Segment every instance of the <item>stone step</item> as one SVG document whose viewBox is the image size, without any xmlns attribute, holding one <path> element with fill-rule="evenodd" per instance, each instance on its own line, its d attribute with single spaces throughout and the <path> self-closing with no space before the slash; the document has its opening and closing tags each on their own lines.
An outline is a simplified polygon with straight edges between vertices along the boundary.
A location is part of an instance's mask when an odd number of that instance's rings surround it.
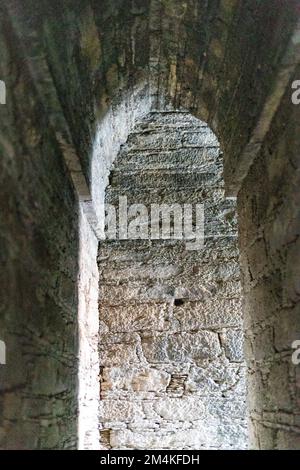
<svg viewBox="0 0 300 470">
<path fill-rule="evenodd" d="M 178 288 L 182 288 L 182 292 L 178 291 L 178 298 L 181 299 L 183 294 L 185 298 L 184 292 L 185 286 L 195 286 L 198 282 L 198 287 L 202 286 L 209 292 L 218 293 L 219 285 L 223 285 L 225 281 L 238 282 L 239 269 L 229 260 L 221 266 L 214 262 L 205 264 L 197 261 L 192 265 L 184 266 L 180 262 L 178 267 L 176 264 L 163 264 L 155 263 L 151 266 L 143 263 L 134 265 L 130 264 L 126 264 L 118 265 L 114 264 L 105 266 L 108 272 L 104 272 L 104 266 L 100 267 L 102 275 L 101 285 L 109 287 L 121 286 L 125 288 L 129 291 L 133 284 L 141 287 L 145 286 L 152 287 L 159 285 L 172 285 L 173 289 Z M 132 300 L 140 301 L 133 296 Z M 216 276 L 214 279 L 213 274 Z"/>
<path fill-rule="evenodd" d="M 125 220 L 125 228 L 130 233 L 133 229 L 134 237 L 140 239 L 154 239 L 154 231 L 159 230 L 159 239 L 161 239 L 161 220 L 163 216 L 167 225 L 169 222 L 168 234 L 173 235 L 175 226 L 179 236 L 173 237 L 176 240 L 187 239 L 188 234 L 187 230 L 193 230 L 193 235 L 197 228 L 199 237 L 200 231 L 195 224 L 203 221 L 196 219 L 196 210 L 195 206 L 191 205 L 190 209 L 193 213 L 192 227 L 190 224 L 185 225 L 185 208 L 177 203 L 172 210 L 172 206 L 155 206 L 148 202 L 148 198 L 140 196 L 138 204 L 143 206 L 143 213 L 139 205 L 135 209 L 127 199 L 126 210 L 127 208 L 127 220 Z M 223 201 L 221 205 L 213 205 L 203 204 L 204 218 L 203 224 L 205 237 L 209 237 L 232 236 L 237 234 L 237 222 L 235 210 L 230 201 Z M 120 216 L 119 209 L 123 199 L 116 198 L 114 209 L 114 222 L 109 226 L 111 227 L 115 225 L 117 233 L 119 230 Z M 142 235 L 137 236 L 140 230 Z M 108 239 L 113 237 L 108 235 Z M 133 238 L 131 235 L 127 238 Z M 166 239 L 172 238 L 167 236 Z"/>
<path fill-rule="evenodd" d="M 145 171 L 136 173 L 136 172 L 124 174 L 122 171 L 118 172 L 114 171 L 110 178 L 110 186 L 108 189 L 115 188 L 119 191 L 124 188 L 124 190 L 130 190 L 133 188 L 146 189 L 150 190 L 153 188 L 171 188 L 174 190 L 194 187 L 195 188 L 211 188 L 211 186 L 222 185 L 223 181 L 221 176 L 212 171 L 208 172 L 194 171 L 190 172 L 184 171 L 180 172 L 162 171 Z"/>
<path fill-rule="evenodd" d="M 127 196 L 128 205 L 146 201 L 149 204 L 172 204 L 176 203 L 181 204 L 208 204 L 221 203 L 224 199 L 224 189 L 217 185 L 207 186 L 204 188 L 199 187 L 195 188 L 190 187 L 177 189 L 175 192 L 173 188 L 166 187 L 164 188 L 151 188 L 151 192 L 146 188 L 142 189 L 134 187 L 127 191 L 123 188 L 117 188 L 108 187 L 106 193 L 106 203 L 118 205 L 119 200 L 119 196 Z"/>
<path fill-rule="evenodd" d="M 240 299 L 240 285 L 235 281 L 229 281 L 220 285 L 212 284 L 199 285 L 197 280 L 185 285 L 174 285 L 174 282 L 158 283 L 150 286 L 147 282 L 140 281 L 113 285 L 109 283 L 103 283 L 101 279 L 99 287 L 99 301 L 104 304 L 117 306 L 132 303 L 136 305 L 148 302 L 169 302 L 173 303 L 177 298 L 177 305 L 181 299 L 185 301 L 208 300 L 216 297 L 219 299 Z"/>
<path fill-rule="evenodd" d="M 120 170 L 130 171 L 137 170 L 160 170 L 184 168 L 188 170 L 190 168 L 202 170 L 206 170 L 214 168 L 215 173 L 216 172 L 222 171 L 223 158 L 218 147 L 199 147 L 195 148 L 165 151 L 155 150 L 144 150 L 121 151 L 117 159 L 114 164 L 115 171 Z"/>
<path fill-rule="evenodd" d="M 98 260 L 105 264 L 105 260 L 112 264 L 114 260 L 118 263 L 125 261 L 132 262 L 148 262 L 148 260 L 155 263 L 164 261 L 175 263 L 183 257 L 185 263 L 190 265 L 202 263 L 207 264 L 208 262 L 213 263 L 220 264 L 226 260 L 229 260 L 238 256 L 238 251 L 237 236 L 233 237 L 221 237 L 217 238 L 217 244 L 215 238 L 206 238 L 203 250 L 190 251 L 186 249 L 185 241 L 165 240 L 107 240 L 100 242 Z"/>
<path fill-rule="evenodd" d="M 134 264 L 130 263 L 121 265 L 106 265 L 101 262 L 99 266 L 102 283 L 106 284 L 117 285 L 140 281 L 144 282 L 148 282 L 153 285 L 162 282 L 171 281 L 176 285 L 187 285 L 193 283 L 197 280 L 201 283 L 211 283 L 216 284 L 235 280 L 239 281 L 239 269 L 235 260 L 230 259 L 222 263 L 210 262 L 205 263 L 195 260 L 194 264 L 188 265 L 184 265 L 184 257 L 171 264 L 157 260 L 153 260 L 153 263 L 145 264 L 146 263 Z"/>
<path fill-rule="evenodd" d="M 132 225 L 127 226 L 127 236 L 122 230 L 121 235 L 122 239 L 126 236 L 128 241 L 137 240 L 149 240 L 153 241 L 157 240 L 159 242 L 165 247 L 168 245 L 177 245 L 177 249 L 180 253 L 181 247 L 183 244 L 183 251 L 199 251 L 194 242 L 195 238 L 202 239 L 202 232 L 194 230 L 193 233 L 193 237 L 189 237 L 185 235 L 184 231 L 177 232 L 175 235 L 171 228 L 163 237 L 161 230 L 157 236 L 156 227 L 152 222 L 152 226 L 149 223 L 142 226 L 132 228 Z M 230 231 L 227 225 L 216 224 L 211 223 L 209 227 L 207 223 L 204 234 L 204 247 L 208 240 L 213 240 L 217 244 L 220 238 L 221 239 L 231 240 L 237 238 L 237 230 L 234 226 Z M 105 243 L 114 240 L 119 240 L 119 231 L 118 229 L 113 233 L 106 233 Z M 195 249 L 190 248 L 186 248 L 186 246 L 191 246 L 191 244 L 195 244 Z M 151 233 L 151 227 L 153 227 L 155 231 Z"/>
<path fill-rule="evenodd" d="M 126 144 L 126 151 L 130 151 L 131 149 L 138 150 L 145 150 L 158 149 L 162 150 L 171 149 L 188 148 L 208 146 L 218 146 L 219 144 L 217 139 L 213 132 L 206 127 L 201 127 L 195 130 L 193 129 L 170 129 L 167 133 L 165 128 L 159 129 L 146 129 L 142 132 L 132 132 L 130 135 Z"/>
<path fill-rule="evenodd" d="M 210 219 L 215 218 L 218 220 L 224 219 L 231 219 L 236 217 L 236 205 L 234 200 L 230 199 L 224 199 L 222 190 L 219 193 L 211 195 L 211 198 L 201 199 L 200 198 L 198 203 L 204 205 L 205 216 Z M 125 196 L 128 208 L 132 204 L 136 204 L 143 203 L 148 209 L 149 214 L 150 212 L 151 204 L 156 203 L 156 199 L 151 198 L 149 192 L 145 190 L 140 192 L 142 198 L 138 199 L 133 199 L 131 194 L 110 188 L 110 199 L 106 202 L 113 203 L 113 201 L 117 209 Z M 165 203 L 159 205 L 165 204 L 168 205 L 175 204 L 179 204 L 183 207 L 184 204 L 192 204 L 194 205 L 198 202 L 190 202 L 190 197 L 194 194 L 190 192 L 185 192 L 186 198 L 177 200 L 177 193 L 173 194 L 173 199 L 169 204 Z M 137 191 L 134 192 L 137 196 Z"/>
<path fill-rule="evenodd" d="M 159 127 L 167 128 L 173 126 L 177 128 L 183 126 L 204 127 L 208 127 L 206 123 L 196 118 L 189 113 L 182 111 L 170 111 L 168 112 L 152 112 L 147 115 L 143 120 L 136 124 L 135 129 L 143 129 L 146 127 Z"/>
</svg>

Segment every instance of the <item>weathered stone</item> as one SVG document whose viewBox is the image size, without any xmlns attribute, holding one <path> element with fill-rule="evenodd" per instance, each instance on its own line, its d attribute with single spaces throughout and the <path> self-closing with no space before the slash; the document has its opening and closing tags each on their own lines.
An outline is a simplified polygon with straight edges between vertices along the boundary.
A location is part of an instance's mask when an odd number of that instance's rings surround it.
<svg viewBox="0 0 300 470">
<path fill-rule="evenodd" d="M 103 230 L 103 203 L 112 163 L 130 133 L 148 134 L 151 147 L 178 145 L 170 159 L 163 148 L 157 167 L 151 150 L 149 172 L 143 190 L 147 202 L 173 202 L 178 182 L 177 202 L 212 202 L 220 211 L 220 222 L 212 223 L 217 213 L 210 212 L 206 242 L 212 248 L 199 254 L 183 252 L 177 243 L 171 256 L 165 246 L 156 254 L 172 260 L 164 271 L 156 267 L 153 254 L 158 244 L 147 246 L 153 270 L 135 271 L 132 277 L 142 290 L 152 279 L 150 289 L 165 279 L 171 293 L 153 292 L 176 309 L 186 300 L 173 294 L 178 286 L 187 289 L 200 285 L 207 295 L 238 298 L 238 280 L 235 226 L 230 213 L 219 205 L 223 195 L 222 177 L 209 177 L 217 168 L 221 171 L 219 150 L 198 148 L 205 131 L 211 144 L 213 134 L 186 112 L 173 113 L 179 107 L 208 122 L 219 138 L 224 155 L 224 177 L 227 194 L 238 194 L 241 262 L 245 298 L 244 303 L 250 387 L 251 442 L 258 448 L 299 448 L 299 370 L 291 361 L 292 350 L 289 341 L 299 338 L 299 315 L 295 314 L 299 303 L 299 107 L 291 102 L 291 83 L 299 78 L 298 28 L 299 1 L 273 2 L 231 1 L 210 2 L 188 1 L 127 1 L 75 2 L 0 2 L 1 83 L 6 85 L 6 104 L 0 103 L 0 213 L 0 297 L 0 340 L 6 343 L 7 363 L 0 366 L 1 449 L 76 448 L 79 423 L 80 446 L 97 448 L 97 339 L 95 245 Z M 245 425 L 224 418 L 171 428 L 163 420 L 161 430 L 142 421 L 127 429 L 121 421 L 111 433 L 109 427 L 100 431 L 106 446 L 138 448 L 208 448 L 244 448 Z M 169 391 L 182 399 L 189 379 L 189 364 L 163 364 L 171 378 Z M 131 340 L 125 334 L 118 344 L 127 344 L 114 354 L 119 362 L 128 358 L 147 367 L 138 335 Z M 146 169 L 148 151 L 138 152 L 135 168 L 133 153 L 124 147 L 124 170 Z M 221 357 L 203 360 L 203 369 L 207 368 L 207 382 L 218 376 L 213 366 L 222 360 L 228 365 L 219 330 Z M 111 334 L 113 348 L 117 348 L 116 337 L 100 320 L 100 336 L 104 343 Z M 128 188 L 133 201 L 142 194 L 132 174 Z M 123 285 L 116 265 L 106 287 Z M 168 335 L 181 331 L 180 319 L 173 316 Z M 126 296 L 134 299 L 137 291 L 129 295 L 125 277 Z M 158 178 L 161 168 L 172 173 Z M 177 263 L 184 271 L 168 269 Z M 187 326 L 197 330 L 197 323 L 188 322 Z M 220 380 L 227 383 L 221 367 Z M 161 187 L 153 187 L 156 177 Z M 153 140 L 156 130 L 161 137 Z M 233 393 L 240 387 L 231 385 Z M 81 208 L 86 216 L 81 221 Z"/>
<path fill-rule="evenodd" d="M 127 307 L 123 306 L 120 310 L 120 307 L 110 306 L 105 307 L 100 305 L 100 315 L 102 320 L 108 327 L 111 332 L 131 332 L 145 330 L 149 330 L 160 331 L 168 328 L 167 320 L 169 308 L 169 304 L 151 303 L 147 304 L 139 304 L 137 305 L 133 304 Z"/>
<path fill-rule="evenodd" d="M 299 301 L 299 262 L 299 211 L 298 207 L 299 193 L 299 158 L 294 156 L 299 154 L 299 145 L 294 140 L 296 129 L 299 124 L 299 108 L 291 103 L 290 93 L 287 92 L 273 122 L 259 156 L 245 180 L 238 202 L 240 223 L 243 227 L 240 239 L 242 253 L 241 262 L 245 295 L 245 350 L 249 365 L 248 396 L 251 429 L 251 440 L 254 446 L 264 449 L 292 449 L 300 445 L 299 423 L 294 425 L 294 419 L 299 413 L 298 387 L 294 376 L 298 366 L 292 363 L 292 343 L 299 338 L 300 330 Z M 249 197 L 249 192 L 254 186 L 257 190 Z"/>
<path fill-rule="evenodd" d="M 162 370 L 148 367 L 130 367 L 129 369 L 124 366 L 121 368 L 113 367 L 115 368 L 104 367 L 102 374 L 102 384 L 101 389 L 102 391 L 113 390 L 127 390 L 131 392 L 148 391 L 152 391 L 157 393 L 161 391 L 165 391 L 170 381 L 170 374 Z"/>
<path fill-rule="evenodd" d="M 101 386 L 102 409 L 99 426 L 111 429 L 108 444 L 106 434 L 102 441 L 103 447 L 124 448 L 225 448 L 246 446 L 245 393 L 241 327 L 242 321 L 234 203 L 224 200 L 221 178 L 222 163 L 215 136 L 207 127 L 186 113 L 159 113 L 155 112 L 139 122 L 116 158 L 106 197 L 109 202 L 118 204 L 119 195 L 127 195 L 129 204 L 156 202 L 159 194 L 170 203 L 176 203 L 179 194 L 181 203 L 205 203 L 205 246 L 203 250 L 187 251 L 184 242 L 173 240 L 111 240 L 101 243 L 98 256 L 100 275 L 99 317 L 104 330 L 100 340 Z M 191 189 L 192 181 L 190 171 L 201 176 L 192 194 Z M 211 180 L 209 186 L 206 180 L 208 173 Z M 202 192 L 205 186 L 205 200 Z"/>
<path fill-rule="evenodd" d="M 224 346 L 225 354 L 231 362 L 241 362 L 244 360 L 243 341 L 243 331 L 239 329 L 236 330 L 230 329 L 221 332 L 221 340 Z"/>
</svg>

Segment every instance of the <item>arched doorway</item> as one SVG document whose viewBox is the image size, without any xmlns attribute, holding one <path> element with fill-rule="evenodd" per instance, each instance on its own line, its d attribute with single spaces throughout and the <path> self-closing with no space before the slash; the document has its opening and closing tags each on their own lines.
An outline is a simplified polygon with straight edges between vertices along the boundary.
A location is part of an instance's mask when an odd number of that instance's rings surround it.
<svg viewBox="0 0 300 470">
<path fill-rule="evenodd" d="M 116 158 L 106 191 L 107 215 L 107 239 L 101 243 L 98 255 L 100 297 L 99 301 L 101 389 L 100 410 L 100 444 L 102 448 L 230 449 L 247 447 L 247 438 L 241 298 L 239 276 L 235 200 L 224 198 L 224 187 L 222 175 L 222 156 L 217 139 L 207 125 L 185 112 L 168 111 L 150 113 L 135 126 Z M 197 240 L 192 243 L 180 237 L 180 224 L 184 232 L 188 206 L 193 212 L 193 233 Z M 204 207 L 204 245 L 199 243 L 203 234 L 197 207 Z M 170 221 L 170 237 L 166 233 L 165 221 Z M 115 226 L 118 233 L 112 233 Z"/>
</svg>

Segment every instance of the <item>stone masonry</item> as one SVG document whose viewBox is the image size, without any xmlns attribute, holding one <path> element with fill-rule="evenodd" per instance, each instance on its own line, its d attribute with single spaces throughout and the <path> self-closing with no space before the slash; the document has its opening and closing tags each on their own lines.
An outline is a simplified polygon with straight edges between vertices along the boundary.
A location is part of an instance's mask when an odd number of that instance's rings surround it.
<svg viewBox="0 0 300 470">
<path fill-rule="evenodd" d="M 101 243 L 98 258 L 100 274 L 100 355 L 101 377 L 100 426 L 102 448 L 224 449 L 247 447 L 247 434 L 245 418 L 245 395 L 242 321 L 235 209 L 235 202 L 224 198 L 222 175 L 222 157 L 216 137 L 204 123 L 183 112 L 152 113 L 137 125 L 120 151 L 114 165 L 106 195 L 106 201 L 117 206 L 119 196 L 127 196 L 129 205 L 135 203 L 146 204 L 205 203 L 205 247 L 201 250 L 187 250 L 183 240 L 107 240 Z"/>
<path fill-rule="evenodd" d="M 244 422 L 242 373 L 245 369 L 234 339 L 240 340 L 241 316 L 234 201 L 224 199 L 223 182 L 226 196 L 237 196 L 240 262 L 248 391 L 249 446 L 260 449 L 300 449 L 300 366 L 292 362 L 293 342 L 300 339 L 299 282 L 299 204 L 300 106 L 292 104 L 292 81 L 300 79 L 300 0 L 101 0 L 38 1 L 0 0 L 0 79 L 6 86 L 6 105 L 0 105 L 0 339 L 6 346 L 6 364 L 0 364 L 0 449 L 54 449 L 99 448 L 98 269 L 100 265 L 101 447 L 135 447 L 138 434 L 139 446 L 243 448 L 246 442 Z M 105 192 L 108 201 L 116 201 L 120 192 L 134 202 L 205 202 L 206 230 L 205 248 L 200 252 L 187 251 L 181 241 L 101 241 L 97 266 L 98 243 L 104 218 L 102 210 Z M 172 109 L 184 109 L 209 126 L 220 141 L 222 159 L 204 124 Z"/>
<path fill-rule="evenodd" d="M 240 239 L 241 267 L 245 304 L 245 352 L 249 368 L 248 381 L 248 406 L 250 418 L 249 430 L 252 444 L 261 449 L 300 449 L 300 366 L 292 362 L 292 343 L 300 339 L 300 238 L 300 208 L 299 204 L 300 186 L 300 141 L 299 136 L 300 106 L 295 106 L 291 101 L 290 93 L 286 93 L 259 156 L 252 167 L 240 193 L 238 206 Z M 300 76 L 299 67 L 295 78 Z M 253 187 L 258 189 L 250 194 Z"/>
</svg>

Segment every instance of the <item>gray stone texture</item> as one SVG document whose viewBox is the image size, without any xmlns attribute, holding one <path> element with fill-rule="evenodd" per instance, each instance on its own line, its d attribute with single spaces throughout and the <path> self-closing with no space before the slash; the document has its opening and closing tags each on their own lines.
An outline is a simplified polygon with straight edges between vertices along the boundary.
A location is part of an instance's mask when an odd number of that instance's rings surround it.
<svg viewBox="0 0 300 470">
<path fill-rule="evenodd" d="M 99 281 L 100 351 L 101 376 L 100 431 L 102 448 L 226 449 L 247 447 L 245 368 L 242 343 L 243 339 L 235 209 L 234 201 L 225 200 L 222 179 L 222 156 L 217 139 L 204 123 L 183 112 L 162 113 L 152 113 L 137 124 L 115 161 L 106 193 L 106 202 L 118 206 L 120 196 L 126 196 L 129 204 L 145 204 L 150 215 L 150 203 L 157 203 L 157 193 L 164 190 L 168 195 L 168 203 L 184 203 L 190 204 L 189 197 L 193 189 L 192 203 L 204 203 L 206 244 L 202 250 L 187 251 L 184 240 L 108 240 L 101 242 L 98 256 L 100 277 Z M 210 176 L 210 183 L 206 183 L 206 175 Z"/>
<path fill-rule="evenodd" d="M 77 417 L 77 365 L 78 337 L 77 316 L 78 298 L 76 285 L 78 269 L 78 203 L 69 174 L 46 110 L 38 99 L 33 85 L 28 76 L 26 66 L 20 69 L 18 51 L 14 38 L 7 29 L 1 28 L 1 58 L 0 77 L 9 77 L 7 105 L 1 105 L 0 112 L 1 129 L 0 136 L 1 169 L 0 174 L 0 255 L 1 262 L 0 283 L 0 338 L 6 343 L 7 363 L 0 366 L 0 449 L 71 448 L 76 447 Z"/>
<path fill-rule="evenodd" d="M 299 1 L 175 0 L 81 0 L 37 2 L 18 0 L 0 0 L 0 79 L 6 83 L 7 105 L 0 105 L 0 260 L 0 338 L 7 344 L 7 365 L 0 367 L 0 448 L 62 449 L 94 446 L 97 439 L 97 357 L 95 339 L 98 318 L 95 307 L 97 275 L 95 268 L 95 234 L 100 237 L 103 224 L 101 209 L 112 163 L 137 122 L 151 111 L 184 109 L 207 123 L 218 137 L 223 152 L 225 189 L 229 195 L 238 193 L 240 246 L 246 328 L 246 354 L 250 387 L 248 405 L 251 417 L 251 445 L 258 448 L 299 448 L 299 367 L 291 363 L 291 341 L 299 338 L 299 108 L 291 104 L 291 80 L 300 78 L 300 70 L 293 71 L 299 62 L 296 24 L 299 17 Z M 237 248 L 227 246 L 220 237 L 218 258 L 204 255 L 192 270 L 176 271 L 178 251 L 172 244 L 162 252 L 169 269 L 161 267 L 160 252 L 155 242 L 148 247 L 157 278 L 165 284 L 176 277 L 188 291 L 184 317 L 186 333 L 197 325 L 198 301 L 202 307 L 203 330 L 214 332 L 220 327 L 219 344 L 228 362 L 240 357 L 240 345 L 231 345 L 240 324 L 241 308 L 232 302 L 237 324 L 224 316 L 224 301 L 219 299 L 214 309 L 215 281 L 222 300 L 238 294 L 235 276 Z M 116 256 L 116 268 L 100 273 L 107 279 L 100 284 L 100 292 L 111 306 L 111 299 L 122 295 L 131 302 L 170 304 L 176 295 L 168 286 L 145 286 L 150 270 L 137 268 L 129 286 L 108 281 L 128 276 L 128 258 L 138 261 L 137 242 L 128 254 L 119 243 L 110 250 L 109 256 Z M 172 201 L 177 182 L 174 173 L 183 165 L 191 169 L 197 153 L 199 134 L 185 134 L 183 150 L 173 151 L 168 178 L 160 178 L 161 188 L 151 193 L 158 203 Z M 219 184 L 223 180 L 198 168 L 188 179 L 181 172 L 180 179 L 186 197 L 191 202 L 207 199 L 207 190 L 211 190 L 221 212 L 231 215 Z M 218 381 L 205 381 L 204 366 L 194 367 L 185 383 L 186 370 L 174 372 L 171 389 L 211 390 L 223 383 L 236 383 L 229 367 L 207 369 Z M 116 362 L 125 353 L 135 362 L 141 318 L 131 319 L 131 331 L 118 332 L 112 319 L 105 335 L 122 335 L 123 350 L 114 342 Z M 166 446 L 194 445 L 202 439 L 204 431 L 199 426 L 197 433 L 183 429 L 169 437 Z M 116 437 L 108 428 L 102 430 L 101 439 L 116 447 L 136 442 L 134 429 L 122 429 Z M 148 182 L 152 182 L 151 165 L 164 166 L 169 159 L 168 150 L 157 153 L 154 148 L 148 155 Z M 163 308 L 151 312 L 147 320 L 163 335 L 165 314 Z M 151 379 L 157 391 L 171 373 L 155 366 Z M 144 159 L 142 151 L 127 162 L 127 169 L 142 169 Z M 205 243 L 211 248 L 215 230 L 228 230 L 226 223 L 213 227 L 213 210 L 211 206 L 211 236 Z M 204 165 L 215 161 L 214 150 L 204 148 L 202 154 Z M 159 445 L 151 428 L 141 445 Z M 218 433 L 215 426 L 214 442 L 222 435 L 222 445 L 226 446 L 227 428 Z M 173 310 L 174 324 L 180 325 L 182 305 Z M 193 254 L 189 253 L 186 259 L 189 267 Z M 115 171 L 116 182 L 123 180 Z M 77 440 L 79 423 L 82 434 Z"/>
<path fill-rule="evenodd" d="M 300 399 L 299 366 L 292 363 L 292 343 L 300 338 L 300 326 L 299 245 L 300 219 L 299 200 L 300 136 L 299 132 L 300 108 L 292 104 L 290 92 L 287 92 L 276 115 L 259 156 L 252 167 L 241 191 L 238 203 L 239 216 L 241 261 L 244 295 L 246 353 L 249 367 L 248 382 L 249 386 L 248 397 L 250 413 L 251 440 L 254 446 L 264 449 L 300 449 Z M 294 77 L 300 76 L 299 67 Z"/>
</svg>

